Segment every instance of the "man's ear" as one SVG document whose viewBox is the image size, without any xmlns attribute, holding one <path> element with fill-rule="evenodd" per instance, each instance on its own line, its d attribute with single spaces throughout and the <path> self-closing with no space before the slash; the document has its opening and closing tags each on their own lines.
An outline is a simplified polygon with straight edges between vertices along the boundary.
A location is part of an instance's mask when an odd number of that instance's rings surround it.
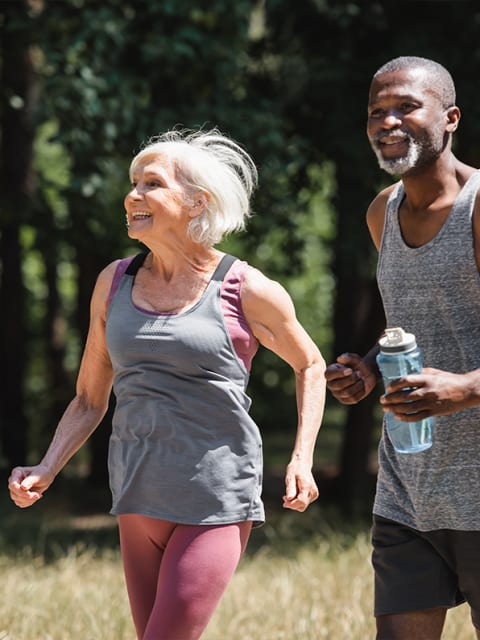
<svg viewBox="0 0 480 640">
<path fill-rule="evenodd" d="M 446 126 L 446 132 L 452 133 L 457 130 L 461 115 L 460 110 L 457 106 L 451 106 L 446 111 L 446 117 L 447 121 Z"/>
</svg>

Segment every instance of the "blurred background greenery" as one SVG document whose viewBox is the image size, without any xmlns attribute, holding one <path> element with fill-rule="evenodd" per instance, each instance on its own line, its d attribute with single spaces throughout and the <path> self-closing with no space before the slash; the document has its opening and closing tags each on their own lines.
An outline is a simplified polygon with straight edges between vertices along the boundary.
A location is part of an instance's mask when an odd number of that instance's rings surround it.
<svg viewBox="0 0 480 640">
<path fill-rule="evenodd" d="M 246 232 L 228 239 L 221 245 L 283 283 L 295 300 L 299 317 L 330 362 L 341 351 L 364 352 L 373 344 L 384 323 L 375 282 L 376 257 L 363 218 L 370 199 L 390 179 L 378 169 L 364 132 L 367 96 L 371 76 L 380 65 L 396 55 L 421 55 L 441 62 L 454 74 L 463 118 L 455 143 L 456 154 L 465 162 L 479 166 L 480 108 L 476 87 L 480 66 L 480 7 L 476 1 L 372 1 L 368 3 L 326 0 L 115 0 L 1 0 L 0 5 L 0 337 L 0 463 L 5 475 L 14 464 L 38 461 L 72 392 L 88 324 L 89 300 L 97 274 L 110 261 L 139 250 L 125 235 L 123 201 L 129 186 L 127 168 L 133 155 L 150 136 L 173 127 L 216 126 L 245 146 L 258 164 L 261 183 L 254 200 L 254 215 Z M 376 394 L 348 410 L 329 399 L 324 426 L 319 437 L 315 467 L 323 501 L 354 514 L 368 514 L 375 480 L 375 451 L 380 425 Z M 255 417 L 265 437 L 266 499 L 283 494 L 282 475 L 296 427 L 293 375 L 271 352 L 259 351 L 249 387 Z M 71 501 L 92 487 L 107 496 L 106 459 L 109 416 L 64 472 Z"/>
</svg>

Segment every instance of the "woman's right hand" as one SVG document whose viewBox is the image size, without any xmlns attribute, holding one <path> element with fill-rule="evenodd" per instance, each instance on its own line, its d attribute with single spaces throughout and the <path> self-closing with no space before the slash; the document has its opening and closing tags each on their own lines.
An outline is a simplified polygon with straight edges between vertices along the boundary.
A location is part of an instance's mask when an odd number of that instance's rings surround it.
<svg viewBox="0 0 480 640">
<path fill-rule="evenodd" d="M 54 477 L 47 467 L 41 464 L 33 467 L 15 467 L 12 471 L 8 481 L 8 485 L 11 499 L 18 507 L 23 508 L 31 506 L 41 498 L 53 481 Z"/>
<path fill-rule="evenodd" d="M 377 383 L 378 375 L 378 369 L 372 367 L 367 360 L 357 354 L 345 353 L 338 357 L 336 362 L 328 366 L 326 370 L 325 375 L 327 382 L 327 387 L 336 399 L 343 404 L 355 404 L 367 396 L 373 389 Z"/>
</svg>

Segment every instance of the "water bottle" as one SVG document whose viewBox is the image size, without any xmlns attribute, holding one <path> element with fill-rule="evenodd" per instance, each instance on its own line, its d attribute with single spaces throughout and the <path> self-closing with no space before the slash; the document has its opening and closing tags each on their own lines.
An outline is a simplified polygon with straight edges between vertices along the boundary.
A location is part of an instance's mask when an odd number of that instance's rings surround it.
<svg viewBox="0 0 480 640">
<path fill-rule="evenodd" d="M 421 372 L 423 366 L 421 350 L 417 347 L 415 335 L 405 332 L 400 328 L 385 329 L 385 336 L 379 339 L 380 351 L 376 358 L 385 386 L 390 382 L 404 376 Z M 403 422 L 396 419 L 393 413 L 388 412 L 384 414 L 385 426 L 389 437 L 396 451 L 400 453 L 412 453 L 424 451 L 432 446 L 432 432 L 435 420 L 431 416 L 415 422 Z"/>
</svg>

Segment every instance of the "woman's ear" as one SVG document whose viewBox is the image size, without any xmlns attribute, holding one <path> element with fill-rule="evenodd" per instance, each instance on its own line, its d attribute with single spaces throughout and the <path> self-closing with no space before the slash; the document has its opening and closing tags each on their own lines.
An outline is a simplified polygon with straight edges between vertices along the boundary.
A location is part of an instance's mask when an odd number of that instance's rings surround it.
<svg viewBox="0 0 480 640">
<path fill-rule="evenodd" d="M 189 215 L 193 218 L 200 216 L 205 210 L 208 206 L 210 199 L 210 194 L 204 191 L 199 191 L 194 194 L 191 199 L 192 203 L 190 209 Z"/>
</svg>

